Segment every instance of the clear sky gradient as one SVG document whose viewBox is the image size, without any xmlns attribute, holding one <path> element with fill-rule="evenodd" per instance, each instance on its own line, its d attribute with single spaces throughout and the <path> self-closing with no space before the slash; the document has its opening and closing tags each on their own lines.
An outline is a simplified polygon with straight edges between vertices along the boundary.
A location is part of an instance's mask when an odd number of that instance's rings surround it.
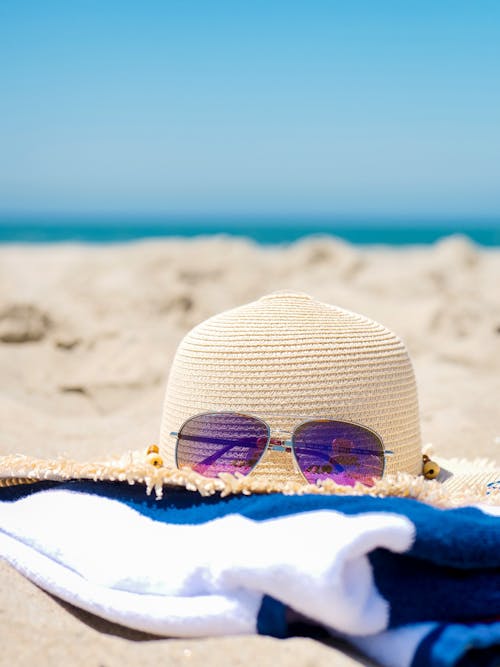
<svg viewBox="0 0 500 667">
<path fill-rule="evenodd" d="M 131 2 L 10 0 L 0 3 L 0 213 L 109 213 L 187 215 L 331 215 L 353 217 L 487 217 L 500 215 L 500 2 L 451 0 L 387 1 L 174 0 Z"/>
</svg>

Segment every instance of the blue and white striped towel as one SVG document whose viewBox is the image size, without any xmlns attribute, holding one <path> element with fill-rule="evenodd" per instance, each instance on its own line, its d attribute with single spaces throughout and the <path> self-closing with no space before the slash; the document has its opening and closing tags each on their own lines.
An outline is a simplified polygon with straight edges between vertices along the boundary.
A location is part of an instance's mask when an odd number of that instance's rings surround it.
<svg viewBox="0 0 500 667">
<path fill-rule="evenodd" d="M 72 482 L 61 484 L 46 483 L 0 490 L 0 555 L 42 588 L 79 607 L 125 626 L 161 635 L 187 637 L 258 633 L 284 637 L 293 633 L 297 622 L 315 631 L 320 628 L 347 640 L 386 667 L 500 666 L 500 508 L 486 507 L 440 510 L 409 499 L 383 499 L 367 497 L 260 495 L 204 498 L 186 490 L 168 490 L 160 501 L 146 495 L 143 487 L 117 483 Z"/>
</svg>

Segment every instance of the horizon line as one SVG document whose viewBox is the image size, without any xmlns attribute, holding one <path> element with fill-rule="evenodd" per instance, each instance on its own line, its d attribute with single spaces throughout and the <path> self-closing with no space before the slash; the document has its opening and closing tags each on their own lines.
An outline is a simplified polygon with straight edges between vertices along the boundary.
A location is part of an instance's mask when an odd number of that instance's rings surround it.
<svg viewBox="0 0 500 667">
<path fill-rule="evenodd" d="M 183 212 L 144 212 L 96 211 L 82 212 L 72 211 L 62 212 L 32 211 L 28 212 L 10 211 L 0 212 L 0 224 L 7 224 L 17 222 L 32 224 L 79 223 L 99 223 L 158 224 L 163 225 L 185 223 L 204 225 L 216 222 L 225 223 L 246 223 L 303 224 L 307 222 L 338 225 L 351 224 L 431 224 L 500 224 L 500 213 L 490 214 L 423 214 L 419 215 L 406 213 L 396 214 L 368 214 L 314 213 L 302 212 L 287 213 L 283 212 L 227 213 L 209 212 L 205 213 Z"/>
</svg>

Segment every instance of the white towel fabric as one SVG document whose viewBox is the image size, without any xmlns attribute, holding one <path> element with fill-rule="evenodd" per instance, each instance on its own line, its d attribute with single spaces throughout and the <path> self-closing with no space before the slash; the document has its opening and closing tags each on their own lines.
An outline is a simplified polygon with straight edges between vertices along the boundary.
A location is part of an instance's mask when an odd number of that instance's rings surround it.
<svg viewBox="0 0 500 667">
<path fill-rule="evenodd" d="M 277 599 L 304 616 L 350 636 L 376 633 L 388 628 L 389 604 L 377 591 L 367 554 L 379 547 L 400 553 L 408 550 L 415 539 L 414 524 L 404 516 L 387 512 L 362 513 L 351 516 L 338 512 L 321 510 L 256 522 L 239 515 L 230 515 L 198 525 L 175 525 L 154 521 L 116 500 L 60 489 L 49 489 L 12 503 L 0 503 L 0 554 L 17 569 L 46 590 L 79 607 L 125 626 L 157 634 L 184 637 L 256 633 L 258 615 L 264 594 Z"/>
</svg>

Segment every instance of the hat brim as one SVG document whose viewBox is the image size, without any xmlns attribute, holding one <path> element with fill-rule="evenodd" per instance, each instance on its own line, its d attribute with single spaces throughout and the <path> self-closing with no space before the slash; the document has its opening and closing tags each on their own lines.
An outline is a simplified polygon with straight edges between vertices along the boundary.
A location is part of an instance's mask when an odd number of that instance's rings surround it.
<svg viewBox="0 0 500 667">
<path fill-rule="evenodd" d="M 65 458 L 51 459 L 39 459 L 21 455 L 0 456 L 0 487 L 48 481 L 90 480 L 97 481 L 117 481 L 144 485 L 148 494 L 155 492 L 157 498 L 161 498 L 165 487 L 179 487 L 208 496 L 218 493 L 222 496 L 233 494 L 283 493 L 288 495 L 303 494 L 366 495 L 377 497 L 401 497 L 415 499 L 439 507 L 456 507 L 481 503 L 500 505 L 500 471 L 496 463 L 483 459 L 474 460 L 434 458 L 441 467 L 440 476 L 434 481 L 404 473 L 385 476 L 370 487 L 358 483 L 354 486 L 339 485 L 329 479 L 314 485 L 294 480 L 284 482 L 258 477 L 221 473 L 217 478 L 207 478 L 191 470 L 168 467 L 155 467 L 146 460 L 143 452 L 131 452 L 117 457 L 90 462 L 79 462 Z"/>
</svg>

